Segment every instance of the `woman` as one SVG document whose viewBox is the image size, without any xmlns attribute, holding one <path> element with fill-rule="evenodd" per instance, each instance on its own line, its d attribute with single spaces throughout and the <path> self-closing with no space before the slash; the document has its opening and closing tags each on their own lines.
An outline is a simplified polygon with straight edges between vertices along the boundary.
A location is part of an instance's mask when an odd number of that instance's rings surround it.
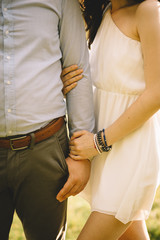
<svg viewBox="0 0 160 240">
<path fill-rule="evenodd" d="M 100 240 L 131 239 L 138 240 L 149 239 L 144 221 L 148 218 L 155 194 L 159 182 L 160 166 L 160 112 L 159 114 L 160 103 L 160 5 L 158 1 L 154 0 L 136 1 L 128 0 L 111 0 L 111 4 L 107 5 L 108 1 L 103 0 L 99 1 L 84 0 L 82 7 L 88 30 L 89 44 L 89 48 L 92 45 L 90 54 L 91 72 L 95 90 L 94 94 L 95 98 L 95 112 L 97 133 L 93 134 L 86 131 L 80 131 L 73 134 L 70 143 L 70 156 L 77 161 L 86 158 L 90 159 L 93 158 L 92 163 L 91 178 L 85 190 L 85 196 L 91 204 L 92 213 L 77 240 Z M 64 92 L 68 92 L 71 88 L 75 87 L 77 80 L 81 78 L 78 74 L 82 71 L 73 66 L 64 70 L 62 74 L 62 79 L 64 83 Z"/>
</svg>

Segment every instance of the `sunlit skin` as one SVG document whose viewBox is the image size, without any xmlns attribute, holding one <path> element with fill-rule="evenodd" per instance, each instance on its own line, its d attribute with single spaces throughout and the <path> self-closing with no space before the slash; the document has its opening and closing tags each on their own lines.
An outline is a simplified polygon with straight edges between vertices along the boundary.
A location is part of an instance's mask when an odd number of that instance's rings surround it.
<svg viewBox="0 0 160 240">
<path fill-rule="evenodd" d="M 131 38 L 141 42 L 143 56 L 144 58 L 144 70 L 146 85 L 146 87 L 144 91 L 137 99 L 115 122 L 106 129 L 105 128 L 105 133 L 108 145 L 112 145 L 129 134 L 137 129 L 143 124 L 155 113 L 160 109 L 160 51 L 160 5 L 158 1 L 154 0 L 147 0 L 134 6 L 126 7 L 127 1 L 123 0 L 112 0 L 112 12 L 111 12 L 113 20 L 121 31 Z M 118 239 L 121 240 L 144 240 L 150 239 L 149 238 L 145 225 L 143 221 L 136 222 L 125 225 L 119 222 L 112 216 L 95 212 L 93 212 L 90 216 L 78 239 L 79 240 L 107 240 L 105 239 L 114 240 Z M 98 153 L 94 146 L 93 133 L 86 131 L 80 131 L 74 133 L 70 141 L 70 157 L 75 160 L 81 160 L 87 158 L 89 159 L 97 155 Z M 68 88 L 64 87 L 65 94 L 73 88 L 75 87 L 75 75 L 78 81 L 80 80 L 82 76 L 78 74 L 78 66 L 72 66 L 72 71 L 70 67 L 64 70 L 62 74 L 62 80 Z M 97 222 L 100 223 L 98 231 L 96 226 Z M 70 72 L 70 76 L 66 74 Z"/>
<path fill-rule="evenodd" d="M 64 84 L 63 90 L 63 94 L 65 95 L 74 88 L 76 87 L 77 83 L 81 78 L 82 80 L 83 74 L 83 69 L 79 69 L 77 65 L 73 65 L 68 68 L 66 68 L 62 71 L 61 78 L 62 80 L 63 78 L 63 86 Z"/>
</svg>

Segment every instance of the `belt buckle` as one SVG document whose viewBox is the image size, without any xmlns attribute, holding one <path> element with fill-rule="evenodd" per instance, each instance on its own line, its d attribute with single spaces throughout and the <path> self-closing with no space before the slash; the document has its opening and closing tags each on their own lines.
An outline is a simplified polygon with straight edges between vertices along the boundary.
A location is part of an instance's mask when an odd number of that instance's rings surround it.
<svg viewBox="0 0 160 240">
<path fill-rule="evenodd" d="M 11 149 L 15 151 L 27 149 L 29 147 L 27 146 L 17 148 L 15 148 L 13 142 L 14 140 L 18 140 L 26 138 L 27 136 L 26 135 L 24 136 L 10 139 L 10 145 Z"/>
</svg>

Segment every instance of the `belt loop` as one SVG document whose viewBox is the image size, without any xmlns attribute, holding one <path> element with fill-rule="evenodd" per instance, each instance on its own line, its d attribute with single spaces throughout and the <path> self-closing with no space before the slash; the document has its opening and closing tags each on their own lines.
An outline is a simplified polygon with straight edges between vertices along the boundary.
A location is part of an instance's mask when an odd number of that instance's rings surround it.
<svg viewBox="0 0 160 240">
<path fill-rule="evenodd" d="M 29 144 L 29 149 L 33 150 L 35 143 L 35 135 L 36 134 L 33 133 L 29 134 L 31 138 L 30 145 Z"/>
</svg>

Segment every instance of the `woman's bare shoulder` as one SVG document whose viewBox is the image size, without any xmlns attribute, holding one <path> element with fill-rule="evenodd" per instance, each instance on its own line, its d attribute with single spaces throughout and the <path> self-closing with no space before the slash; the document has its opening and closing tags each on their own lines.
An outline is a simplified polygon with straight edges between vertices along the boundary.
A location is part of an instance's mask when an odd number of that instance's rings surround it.
<svg viewBox="0 0 160 240">
<path fill-rule="evenodd" d="M 160 2 L 156 0 L 146 0 L 144 1 L 138 5 L 137 9 L 136 10 L 136 16 L 138 20 L 145 19 L 146 21 L 148 17 L 150 17 L 154 18 L 154 16 L 158 16 L 160 13 Z"/>
<path fill-rule="evenodd" d="M 155 30 L 160 31 L 160 2 L 156 0 L 146 0 L 139 4 L 136 10 L 136 20 L 137 28 L 139 33 L 147 32 L 151 30 L 152 33 Z"/>
</svg>

